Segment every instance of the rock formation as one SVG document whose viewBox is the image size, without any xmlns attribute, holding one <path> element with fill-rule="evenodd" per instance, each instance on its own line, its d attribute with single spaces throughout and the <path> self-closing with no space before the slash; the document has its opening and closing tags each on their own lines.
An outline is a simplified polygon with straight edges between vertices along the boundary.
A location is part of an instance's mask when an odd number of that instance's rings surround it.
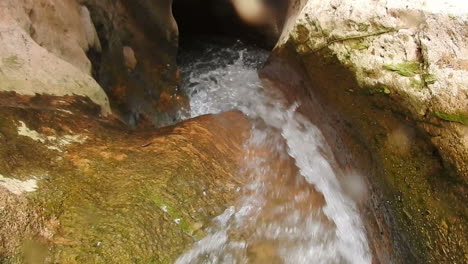
<svg viewBox="0 0 468 264">
<path fill-rule="evenodd" d="M 176 58 L 178 43 L 178 32 L 177 25 L 172 15 L 171 0 L 157 1 L 140 0 L 136 1 L 121 0 L 117 1 L 101 0 L 81 0 L 80 3 L 89 9 L 101 43 L 102 51 L 93 49 L 88 53 L 93 62 L 93 75 L 108 94 L 114 111 L 127 123 L 133 126 L 155 124 L 159 126 L 170 124 L 178 119 L 178 112 L 181 108 L 186 107 L 186 98 L 177 88 L 179 77 L 176 62 Z"/>
<path fill-rule="evenodd" d="M 248 137 L 248 121 L 242 114 L 235 112 L 203 117 L 159 130 L 131 131 L 115 117 L 131 126 L 162 125 L 172 123 L 185 100 L 175 88 L 179 79 L 175 62 L 177 47 L 177 26 L 171 14 L 171 1 L 90 1 L 60 0 L 20 1 L 7 0 L 0 3 L 0 153 L 0 263 L 42 263 L 46 262 L 73 263 L 152 263 L 171 262 L 196 239 L 204 235 L 202 229 L 233 200 L 240 180 L 233 177 L 240 160 L 242 142 Z"/>
<path fill-rule="evenodd" d="M 240 181 L 234 174 L 241 159 L 242 143 L 248 135 L 248 122 L 240 112 L 230 112 L 214 116 L 205 116 L 159 130 L 131 131 L 112 121 L 95 119 L 82 103 L 76 102 L 53 109 L 48 108 L 55 98 L 38 97 L 32 100 L 36 103 L 35 108 L 18 108 L 29 103 L 10 97 L 10 102 L 17 100 L 14 107 L 0 106 L 0 208 L 0 261 L 8 263 L 163 263 L 172 261 L 198 238 L 203 235 L 202 227 L 208 224 L 214 216 L 220 214 L 235 196 L 235 191 Z"/>
<path fill-rule="evenodd" d="M 157 130 L 148 127 L 172 124 L 187 106 L 187 99 L 177 87 L 180 78 L 176 63 L 179 36 L 177 24 L 172 14 L 172 0 L 0 0 L 0 262 L 14 263 L 41 262 L 66 263 L 168 263 L 203 234 L 202 228 L 234 199 L 239 180 L 233 177 L 242 154 L 241 145 L 248 135 L 248 121 L 242 114 L 234 112 L 202 117 Z M 267 64 L 261 72 L 265 84 L 281 89 L 290 101 L 300 103 L 299 111 L 320 125 L 342 167 L 354 167 L 367 176 L 371 194 L 363 210 L 370 239 L 381 242 L 372 244 L 375 261 L 383 263 L 467 263 L 467 253 L 468 115 L 468 10 L 462 0 L 400 0 L 388 1 L 366 0 L 258 0 L 206 1 L 174 0 L 175 12 L 184 34 L 202 34 L 254 35 L 248 39 L 270 47 L 279 39 Z M 283 11 L 287 2 L 289 6 L 285 20 Z M 127 127 L 145 129 L 137 132 Z"/>
<path fill-rule="evenodd" d="M 80 8 L 78 4 L 71 1 L 56 1 L 58 6 L 51 6 L 53 2 L 47 1 L 13 1 L 7 0 L 0 3 L 0 66 L 0 91 L 4 92 L 9 91 L 22 95 L 33 96 L 37 94 L 45 94 L 59 96 L 73 95 L 89 97 L 94 103 L 101 106 L 104 114 L 110 113 L 110 108 L 108 98 L 102 89 L 90 75 L 91 65 L 85 54 L 89 47 L 98 45 L 96 39 L 92 38 L 94 29 L 89 23 L 89 17 L 84 8 Z"/>
<path fill-rule="evenodd" d="M 446 263 L 466 258 L 467 241 L 462 234 L 467 233 L 466 214 L 466 191 L 468 171 L 468 91 L 467 87 L 468 35 L 468 11 L 465 4 L 455 1 L 373 1 L 369 0 L 329 1 L 309 1 L 292 1 L 285 28 L 269 63 L 262 73 L 264 77 L 281 87 L 292 99 L 302 101 L 304 111 L 314 118 L 311 101 L 323 105 L 330 125 L 328 135 L 341 131 L 347 145 L 356 158 L 367 155 L 374 165 L 366 171 L 381 197 L 372 200 L 377 211 L 391 210 L 395 218 L 379 220 L 395 227 L 389 239 L 407 249 L 404 258 L 435 263 Z M 293 61 L 304 71 L 287 69 L 287 63 Z"/>
<path fill-rule="evenodd" d="M 0 88 L 4 91 L 15 91 L 20 94 L 34 95 L 36 93 L 62 96 L 74 94 L 88 97 L 101 106 L 106 114 L 110 111 L 108 100 L 104 92 L 108 95 L 113 112 L 125 122 L 133 126 L 140 124 L 155 124 L 159 126 L 171 123 L 177 119 L 177 113 L 185 104 L 185 99 L 181 93 L 177 91 L 178 77 L 177 67 L 175 63 L 178 37 L 177 26 L 171 12 L 171 1 L 111 1 L 102 0 L 88 1 L 69 0 L 65 1 L 54 0 L 22 1 L 5 0 L 0 3 L 2 44 L 4 48 L 1 52 L 2 73 L 0 77 L 5 85 Z"/>
</svg>

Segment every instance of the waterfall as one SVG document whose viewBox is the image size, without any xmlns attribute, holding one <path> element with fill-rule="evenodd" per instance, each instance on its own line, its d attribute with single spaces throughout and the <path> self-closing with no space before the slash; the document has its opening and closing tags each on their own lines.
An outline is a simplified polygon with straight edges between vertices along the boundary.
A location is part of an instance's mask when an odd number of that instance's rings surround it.
<svg viewBox="0 0 468 264">
<path fill-rule="evenodd" d="M 371 263 L 371 257 L 364 228 L 355 202 L 344 193 L 337 176 L 338 170 L 326 142 L 319 129 L 306 118 L 296 111 L 298 104 L 288 105 L 280 92 L 263 86 L 256 71 L 265 61 L 268 55 L 266 51 L 245 45 L 239 41 L 229 46 L 212 44 L 206 45 L 201 50 L 191 51 L 181 55 L 181 64 L 183 76 L 183 88 L 190 97 L 191 117 L 233 110 L 239 110 L 253 120 L 251 137 L 245 146 L 245 156 L 239 176 L 245 178 L 245 184 L 240 190 L 240 199 L 222 214 L 215 218 L 205 238 L 195 243 L 193 247 L 179 257 L 176 264 L 193 263 L 289 263 L 293 264 L 308 263 Z"/>
</svg>

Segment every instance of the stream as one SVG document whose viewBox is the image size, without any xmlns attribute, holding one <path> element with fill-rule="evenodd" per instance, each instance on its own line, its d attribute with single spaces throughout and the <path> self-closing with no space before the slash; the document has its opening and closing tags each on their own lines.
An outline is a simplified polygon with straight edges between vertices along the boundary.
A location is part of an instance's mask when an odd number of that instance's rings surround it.
<svg viewBox="0 0 468 264">
<path fill-rule="evenodd" d="M 208 228 L 206 237 L 197 242 L 177 259 L 176 264 L 195 263 L 289 263 L 293 264 L 308 263 L 371 263 L 372 258 L 357 204 L 344 190 L 343 179 L 359 177 L 350 172 L 340 170 L 320 130 L 305 117 L 296 111 L 298 104 L 287 104 L 281 93 L 263 86 L 256 72 L 270 55 L 267 51 L 246 45 L 239 41 L 230 44 L 213 42 L 207 46 L 206 42 L 194 43 L 192 48 L 183 52 L 179 57 L 183 76 L 183 88 L 190 98 L 191 115 L 186 118 L 232 110 L 241 111 L 253 121 L 251 136 L 245 147 L 245 157 L 238 176 L 243 182 L 238 201 L 213 220 L 212 226 Z M 350 183 L 358 193 L 364 188 L 358 179 Z"/>
</svg>

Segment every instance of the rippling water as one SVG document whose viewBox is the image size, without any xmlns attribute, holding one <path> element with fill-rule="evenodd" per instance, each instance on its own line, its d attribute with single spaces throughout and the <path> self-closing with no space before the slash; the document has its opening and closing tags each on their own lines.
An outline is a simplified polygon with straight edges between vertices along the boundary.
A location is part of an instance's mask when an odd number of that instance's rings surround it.
<svg viewBox="0 0 468 264">
<path fill-rule="evenodd" d="M 254 120 L 251 137 L 245 148 L 245 160 L 238 177 L 246 178 L 246 184 L 241 190 L 240 198 L 234 206 L 230 207 L 221 215 L 215 218 L 207 236 L 194 244 L 192 248 L 179 257 L 176 263 L 289 263 L 293 264 L 308 263 L 371 263 L 371 258 L 365 233 L 356 205 L 343 191 L 336 174 L 341 173 L 334 165 L 334 160 L 319 129 L 296 111 L 297 104 L 287 105 L 280 92 L 263 87 L 257 74 L 257 70 L 267 58 L 268 52 L 237 42 L 229 46 L 212 44 L 208 45 L 204 42 L 201 49 L 195 49 L 181 55 L 181 64 L 183 76 L 183 87 L 190 97 L 191 117 L 231 110 L 239 110 Z"/>
</svg>

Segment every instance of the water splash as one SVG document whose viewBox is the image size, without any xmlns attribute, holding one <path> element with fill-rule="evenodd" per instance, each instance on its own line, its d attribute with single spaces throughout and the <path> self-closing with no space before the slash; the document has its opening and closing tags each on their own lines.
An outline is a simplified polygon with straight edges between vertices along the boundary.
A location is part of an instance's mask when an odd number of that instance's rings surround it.
<svg viewBox="0 0 468 264">
<path fill-rule="evenodd" d="M 333 167 L 334 161 L 320 130 L 307 119 L 296 111 L 297 105 L 288 106 L 280 92 L 264 88 L 257 75 L 257 69 L 266 59 L 269 53 L 238 43 L 226 48 L 211 46 L 200 53 L 189 54 L 182 57 L 183 85 L 191 99 L 192 117 L 210 113 L 217 113 L 230 110 L 240 110 L 255 121 L 251 137 L 246 146 L 246 153 L 242 171 L 238 174 L 247 176 L 248 184 L 242 188 L 242 195 L 239 201 L 214 220 L 214 224 L 205 238 L 197 242 L 192 249 L 186 252 L 177 260 L 176 264 L 193 263 L 338 263 L 371 263 L 371 258 L 365 234 L 357 208 L 353 201 L 344 194 Z"/>
</svg>

